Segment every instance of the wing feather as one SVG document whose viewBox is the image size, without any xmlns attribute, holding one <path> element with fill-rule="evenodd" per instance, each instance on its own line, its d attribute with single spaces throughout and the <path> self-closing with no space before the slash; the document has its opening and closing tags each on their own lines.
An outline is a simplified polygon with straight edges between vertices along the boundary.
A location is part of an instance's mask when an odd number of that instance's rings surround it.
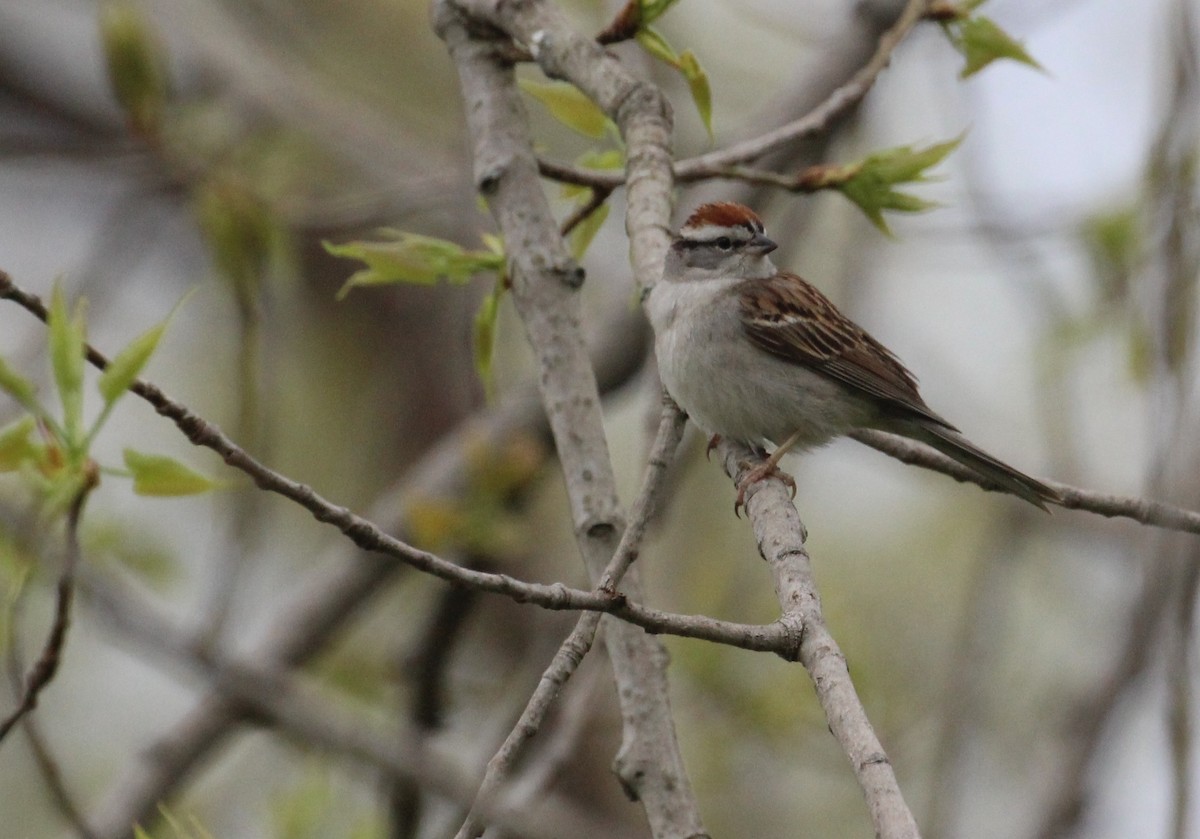
<svg viewBox="0 0 1200 839">
<path fill-rule="evenodd" d="M 953 430 L 949 423 L 930 409 L 919 394 L 916 379 L 892 352 L 843 314 L 820 292 L 797 275 L 781 272 L 766 279 L 745 281 L 737 290 L 744 331 L 754 345 L 780 359 L 827 375 L 854 389 L 881 400 L 885 408 L 904 415 L 916 415 Z"/>
</svg>

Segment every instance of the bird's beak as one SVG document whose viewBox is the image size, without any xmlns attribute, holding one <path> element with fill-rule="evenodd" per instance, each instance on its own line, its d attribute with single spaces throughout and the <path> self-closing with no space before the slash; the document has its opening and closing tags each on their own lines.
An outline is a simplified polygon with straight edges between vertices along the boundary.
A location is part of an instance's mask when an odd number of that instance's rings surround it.
<svg viewBox="0 0 1200 839">
<path fill-rule="evenodd" d="M 774 241 L 762 234 L 757 234 L 750 241 L 746 247 L 749 252 L 758 255 L 765 255 L 775 250 L 778 246 Z"/>
</svg>

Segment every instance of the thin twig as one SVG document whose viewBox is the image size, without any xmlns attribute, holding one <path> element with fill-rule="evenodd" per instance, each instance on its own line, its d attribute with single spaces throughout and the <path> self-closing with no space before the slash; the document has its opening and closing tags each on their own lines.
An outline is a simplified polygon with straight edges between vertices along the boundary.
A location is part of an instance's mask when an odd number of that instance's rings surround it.
<svg viewBox="0 0 1200 839">
<path fill-rule="evenodd" d="M 340 541 L 312 563 L 314 569 L 301 579 L 271 619 L 260 641 L 249 654 L 252 660 L 273 668 L 296 668 L 315 658 L 346 623 L 412 569 L 383 556 L 354 549 L 348 541 Z M 210 688 L 177 723 L 156 737 L 113 785 L 90 819 L 100 839 L 118 839 L 127 835 L 129 824 L 146 823 L 156 817 L 158 801 L 168 800 L 198 767 L 229 743 L 230 735 L 247 722 L 247 708 L 235 698 Z M 546 418 L 530 385 L 500 403 L 481 409 L 438 440 L 397 482 L 374 501 L 367 516 L 394 532 L 404 532 L 412 499 L 461 497 L 475 473 L 471 451 L 498 450 L 517 437 L 545 435 Z M 621 300 L 595 312 L 602 325 L 590 356 L 603 395 L 624 384 L 641 368 L 645 355 L 644 341 L 630 339 L 645 333 L 645 321 Z"/>
<path fill-rule="evenodd" d="M 40 694 L 55 676 L 66 641 L 69 625 L 75 585 L 75 574 L 80 554 L 78 528 L 83 509 L 91 490 L 96 486 L 98 475 L 90 472 L 82 486 L 76 493 L 67 512 L 65 537 L 66 547 L 63 564 L 57 586 L 57 596 L 54 620 L 38 660 L 34 664 L 26 678 L 24 691 L 15 710 L 0 723 L 0 743 L 20 719 L 35 708 Z"/>
<path fill-rule="evenodd" d="M 499 789 L 529 742 L 538 732 L 550 708 L 593 644 L 601 615 L 593 612 L 582 615 L 551 661 L 515 726 L 489 763 L 474 804 L 456 835 L 456 839 L 475 839 L 485 827 L 480 815 L 480 807 L 486 802 L 494 801 Z M 673 453 L 682 437 L 685 418 L 672 402 L 665 406 L 648 461 L 642 487 L 631 509 L 630 520 L 617 550 L 600 578 L 597 589 L 612 591 L 638 556 L 648 521 L 651 517 Z"/>
<path fill-rule="evenodd" d="M 874 54 L 847 82 L 837 88 L 819 104 L 804 115 L 793 121 L 758 136 L 706 154 L 676 162 L 673 167 L 675 181 L 685 183 L 720 177 L 751 178 L 764 183 L 773 174 L 760 170 L 740 170 L 731 168 L 756 159 L 788 143 L 822 133 L 865 98 L 880 74 L 888 65 L 895 50 L 924 15 L 928 0 L 910 0 L 892 27 L 882 34 Z M 554 161 L 539 160 L 539 169 L 544 176 L 566 183 L 596 187 L 619 188 L 625 181 L 623 175 L 573 166 Z M 783 187 L 790 182 L 786 176 L 777 176 L 784 179 Z"/>
<path fill-rule="evenodd" d="M 219 453 L 229 465 L 247 474 L 259 488 L 279 494 L 303 506 L 319 521 L 338 527 L 357 547 L 397 559 L 418 570 L 447 581 L 553 610 L 583 610 L 611 613 L 652 633 L 667 633 L 728 642 L 745 648 L 776 651 L 781 634 L 777 625 L 749 625 L 715 620 L 704 616 L 685 616 L 648 608 L 618 593 L 577 589 L 558 583 L 548 585 L 526 582 L 504 574 L 483 572 L 463 567 L 397 539 L 346 508 L 332 504 L 308 486 L 292 480 L 262 464 L 238 446 L 216 426 L 165 395 L 157 386 L 138 378 L 129 389 L 150 403 L 160 414 L 172 420 L 190 441 Z M 20 289 L 0 270 L 0 298 L 12 300 L 44 320 L 47 309 L 38 297 Z M 86 349 L 89 362 L 105 370 L 109 360 L 89 344 Z"/>
<path fill-rule="evenodd" d="M 95 839 L 95 835 L 83 816 L 64 780 L 61 770 L 38 723 L 38 715 L 30 712 L 23 717 L 21 726 L 53 803 L 81 839 Z M 19 700 L 23 691 L 25 668 L 21 653 L 22 648 L 20 606 L 22 601 L 19 599 L 12 603 L 7 616 L 7 666 L 9 680 L 14 698 Z"/>
<path fill-rule="evenodd" d="M 1200 533 L 1200 513 L 1164 503 L 1135 497 L 1106 494 L 1076 487 L 1046 479 L 1039 479 L 1061 495 L 1059 506 L 1068 509 L 1077 509 L 1112 518 L 1118 517 L 1129 518 L 1142 524 L 1170 530 Z M 854 439 L 906 463 L 939 472 L 961 482 L 975 484 L 988 491 L 1004 491 L 934 449 L 920 443 L 880 431 L 862 430 L 850 434 Z"/>
<path fill-rule="evenodd" d="M 605 187 L 592 187 L 588 201 L 576 208 L 572 213 L 560 226 L 560 235 L 564 237 L 570 234 L 573 230 L 601 207 L 612 193 L 613 189 Z"/>
</svg>

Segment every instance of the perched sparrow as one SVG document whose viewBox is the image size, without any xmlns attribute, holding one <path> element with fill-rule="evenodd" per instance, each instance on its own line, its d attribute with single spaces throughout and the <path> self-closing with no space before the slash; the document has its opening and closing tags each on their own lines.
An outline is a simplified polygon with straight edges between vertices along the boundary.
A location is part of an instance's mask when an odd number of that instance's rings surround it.
<svg viewBox="0 0 1200 839">
<path fill-rule="evenodd" d="M 701 429 L 711 435 L 710 449 L 721 436 L 760 448 L 765 440 L 777 445 L 773 454 L 739 483 L 735 512 L 743 505 L 747 487 L 768 476 L 779 476 L 794 489 L 794 481 L 776 468 L 779 460 L 787 450 L 814 447 L 859 428 L 879 429 L 926 443 L 1007 491 L 1039 507 L 1061 500 L 1054 490 L 978 449 L 922 400 L 915 379 L 894 354 L 840 312 L 818 290 L 797 275 L 777 269 L 767 255 L 778 246 L 765 236 L 762 222 L 752 210 L 733 202 L 702 204 L 686 222 L 668 250 L 662 279 L 649 294 L 648 310 L 656 335 L 656 349 L 662 381 L 671 396 Z"/>
</svg>

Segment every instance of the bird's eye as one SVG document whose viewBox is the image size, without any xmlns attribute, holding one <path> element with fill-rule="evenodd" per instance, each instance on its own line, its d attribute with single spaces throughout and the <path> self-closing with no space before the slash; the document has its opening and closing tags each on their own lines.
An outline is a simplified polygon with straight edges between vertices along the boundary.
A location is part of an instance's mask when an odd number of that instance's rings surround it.
<svg viewBox="0 0 1200 839">
<path fill-rule="evenodd" d="M 732 249 L 733 243 L 729 237 L 721 237 L 715 240 L 715 244 L 721 251 L 728 251 Z"/>
</svg>

